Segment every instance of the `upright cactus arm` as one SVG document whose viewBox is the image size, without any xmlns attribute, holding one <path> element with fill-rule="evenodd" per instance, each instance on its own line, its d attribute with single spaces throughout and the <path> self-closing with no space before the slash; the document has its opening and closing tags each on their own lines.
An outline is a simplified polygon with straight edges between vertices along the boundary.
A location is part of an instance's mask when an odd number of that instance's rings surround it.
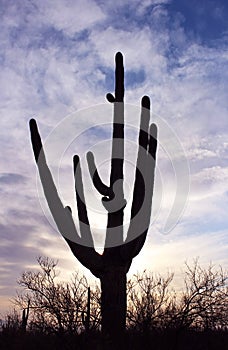
<svg viewBox="0 0 228 350">
<path fill-rule="evenodd" d="M 50 171 L 47 164 L 39 131 L 35 119 L 30 119 L 30 128 L 32 144 L 35 158 L 38 168 L 44 192 L 48 205 L 58 229 L 65 239 L 73 253 L 80 262 L 97 276 L 102 269 L 102 258 L 95 250 L 92 242 L 90 240 L 91 246 L 87 246 L 83 245 L 84 241 L 78 234 L 72 216 L 70 207 L 64 207 L 59 196 Z M 73 241 L 66 237 L 75 237 L 75 241 Z M 83 209 L 80 210 L 82 218 Z M 78 184 L 81 184 L 80 179 Z"/>
<path fill-rule="evenodd" d="M 150 125 L 148 152 L 147 154 L 146 173 L 146 178 L 145 185 L 146 191 L 143 206 L 145 209 L 142 210 L 144 222 L 146 228 L 144 232 L 135 240 L 134 245 L 131 253 L 133 257 L 137 256 L 141 250 L 145 242 L 146 237 L 148 230 L 150 222 L 152 203 L 153 192 L 154 184 L 154 174 L 156 157 L 157 141 L 157 127 L 154 123 Z"/>
<path fill-rule="evenodd" d="M 121 248 L 121 255 L 126 261 L 134 258 L 141 250 L 145 241 L 150 222 L 152 198 L 153 193 L 155 164 L 157 144 L 157 128 L 155 124 L 151 124 L 149 128 L 150 106 L 150 102 L 148 97 L 144 96 L 142 100 L 142 107 L 139 140 L 139 146 L 136 171 L 131 214 L 131 220 L 125 244 Z"/>
<path fill-rule="evenodd" d="M 145 205 L 149 209 L 145 211 L 145 220 L 148 224 L 149 227 L 151 213 L 154 184 L 155 167 L 156 161 L 157 139 L 157 131 L 158 133 L 157 127 L 153 122 L 150 126 L 149 133 L 149 141 L 147 157 L 146 168 L 146 188 L 145 201 Z"/>
<path fill-rule="evenodd" d="M 131 222 L 137 214 L 141 207 L 144 200 L 145 194 L 145 178 L 147 155 L 147 150 L 149 141 L 149 137 L 148 133 L 149 131 L 150 109 L 150 100 L 148 96 L 144 96 L 141 101 L 141 118 L 140 123 L 139 140 L 138 153 L 135 174 L 135 180 L 133 193 L 133 197 L 131 209 Z M 130 234 L 132 232 L 128 232 L 127 240 L 131 239 Z"/>
<path fill-rule="evenodd" d="M 84 194 L 81 169 L 79 157 L 76 154 L 73 158 L 73 165 L 74 173 L 75 187 L 76 199 L 80 230 L 81 234 L 81 240 L 82 242 L 85 246 L 94 247 L 93 239 L 90 228 L 87 212 Z"/>
<path fill-rule="evenodd" d="M 70 240 L 66 240 L 76 258 L 78 258 L 83 264 L 85 266 L 91 270 L 94 275 L 98 276 L 102 269 L 102 258 L 95 250 L 92 236 L 89 223 L 86 206 L 83 186 L 81 169 L 79 157 L 76 154 L 73 158 L 73 164 L 75 185 L 75 189 L 77 208 L 81 236 L 80 241 L 80 247 L 82 251 L 82 256 L 80 256 L 80 252 L 78 250 L 78 244 Z M 72 212 L 70 208 L 66 207 L 70 209 L 70 217 Z M 88 259 L 84 258 L 88 255 Z"/>
</svg>

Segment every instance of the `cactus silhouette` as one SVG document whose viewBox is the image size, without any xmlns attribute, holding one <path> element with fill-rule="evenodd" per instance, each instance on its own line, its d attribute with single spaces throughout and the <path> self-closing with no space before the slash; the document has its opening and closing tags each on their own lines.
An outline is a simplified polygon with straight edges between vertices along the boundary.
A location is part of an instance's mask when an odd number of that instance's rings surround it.
<svg viewBox="0 0 228 350">
<path fill-rule="evenodd" d="M 22 314 L 21 328 L 23 332 L 26 332 L 26 330 L 28 319 L 30 307 L 30 300 L 28 300 L 27 308 L 23 309 Z"/>
<path fill-rule="evenodd" d="M 86 316 L 84 312 L 82 312 L 82 322 L 85 328 L 85 330 L 87 333 L 90 329 L 90 304 L 91 300 L 89 299 L 91 299 L 90 294 L 90 287 L 88 287 L 87 292 L 87 303 Z"/>
<path fill-rule="evenodd" d="M 94 186 L 102 196 L 102 203 L 108 214 L 107 229 L 104 250 L 102 255 L 98 254 L 95 249 L 87 215 L 79 155 L 74 155 L 73 160 L 76 198 L 80 232 L 80 237 L 73 222 L 70 206 L 64 207 L 60 199 L 47 163 L 37 125 L 34 119 L 30 119 L 30 130 L 33 149 L 46 199 L 53 217 L 60 232 L 67 242 L 75 257 L 101 281 L 101 302 L 102 330 L 104 334 L 110 335 L 112 339 L 116 339 L 124 332 L 126 317 L 126 276 L 133 259 L 140 251 L 145 241 L 150 221 L 154 180 L 155 163 L 157 144 L 157 128 L 155 124 L 150 124 L 150 100 L 148 96 L 144 96 L 141 101 L 141 117 L 138 144 L 138 151 L 133 192 L 133 199 L 131 207 L 131 218 L 126 239 L 123 239 L 123 227 L 124 209 L 126 205 L 123 188 L 124 138 L 124 70 L 122 53 L 118 52 L 115 58 L 116 65 L 115 76 L 115 95 L 107 94 L 106 99 L 114 105 L 114 113 L 110 185 L 104 184 L 99 175 L 95 162 L 94 156 L 90 151 L 87 155 L 88 167 Z M 75 240 L 69 239 L 68 231 Z"/>
</svg>

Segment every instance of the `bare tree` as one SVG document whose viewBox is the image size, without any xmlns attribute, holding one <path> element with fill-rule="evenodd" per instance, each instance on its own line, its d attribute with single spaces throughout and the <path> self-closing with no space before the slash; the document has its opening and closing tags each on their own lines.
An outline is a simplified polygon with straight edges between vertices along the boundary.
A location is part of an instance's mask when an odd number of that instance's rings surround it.
<svg viewBox="0 0 228 350">
<path fill-rule="evenodd" d="M 173 273 L 164 278 L 164 276 L 150 274 L 145 271 L 141 274 L 134 275 L 132 279 L 128 282 L 128 310 L 127 315 L 128 327 L 144 332 L 153 329 L 170 329 L 179 331 L 188 329 L 213 330 L 223 330 L 227 329 L 228 323 L 228 295 L 227 274 L 221 267 L 217 268 L 211 264 L 206 267 L 201 267 L 197 258 L 191 265 L 186 263 L 186 268 L 184 282 L 184 288 L 181 292 L 177 293 L 172 285 Z"/>
<path fill-rule="evenodd" d="M 155 328 L 163 328 L 165 323 L 166 318 L 167 310 L 170 306 L 172 301 L 172 295 L 169 288 L 173 278 L 173 274 L 170 274 L 165 278 L 159 275 L 155 275 L 145 271 L 141 274 L 134 275 L 132 279 L 128 283 L 128 307 L 127 318 L 129 327 L 132 327 L 140 331 L 145 332 Z"/>
<path fill-rule="evenodd" d="M 30 328 L 37 329 L 45 333 L 46 332 L 56 331 L 61 332 L 65 331 L 70 332 L 76 332 L 83 328 L 82 315 L 86 309 L 86 296 L 88 285 L 86 278 L 78 273 L 75 273 L 71 281 L 66 283 L 56 281 L 57 273 L 56 268 L 57 262 L 52 259 L 39 257 L 38 262 L 41 270 L 37 272 L 28 271 L 23 273 L 18 282 L 21 287 L 24 287 L 24 292 L 17 295 L 15 302 L 20 308 L 24 309 L 28 302 L 30 303 L 30 310 L 32 311 Z"/>
<path fill-rule="evenodd" d="M 198 259 L 195 259 L 192 265 L 186 263 L 185 280 L 185 287 L 180 300 L 176 305 L 175 311 L 173 314 L 173 318 L 171 323 L 174 328 L 184 329 L 189 327 L 203 329 L 224 329 L 228 324 L 228 288 L 227 283 L 228 277 L 221 267 L 219 269 L 211 264 L 207 267 L 200 266 Z"/>
<path fill-rule="evenodd" d="M 228 300 L 227 273 L 221 268 L 217 268 L 211 264 L 206 267 L 201 267 L 197 259 L 191 264 L 186 264 L 184 289 L 177 293 L 173 285 L 173 274 L 168 274 L 164 277 L 144 271 L 143 273 L 134 275 L 128 282 L 127 287 L 128 308 L 127 313 L 127 326 L 135 335 L 139 332 L 142 336 L 157 334 L 164 334 L 168 330 L 174 335 L 176 343 L 189 330 L 212 331 L 227 330 L 228 322 Z M 55 261 L 47 258 L 39 258 L 39 271 L 28 271 L 22 274 L 19 283 L 23 290 L 15 299 L 16 304 L 20 309 L 19 313 L 16 309 L 6 315 L 3 330 L 9 333 L 20 333 L 23 329 L 23 319 L 20 312 L 29 304 L 29 317 L 30 321 L 28 329 L 46 333 L 60 332 L 75 334 L 85 330 L 89 333 L 94 330 L 100 330 L 101 324 L 101 290 L 97 285 L 90 289 L 85 278 L 76 273 L 70 282 L 56 281 L 57 274 Z"/>
<path fill-rule="evenodd" d="M 20 331 L 21 329 L 21 319 L 20 314 L 16 308 L 13 309 L 13 310 L 6 313 L 3 320 L 1 320 L 1 330 L 2 332 L 10 334 L 10 335 Z"/>
<path fill-rule="evenodd" d="M 30 121 L 31 136 L 33 149 L 45 195 L 51 212 L 59 230 L 67 242 L 76 258 L 96 276 L 101 280 L 101 300 L 102 330 L 116 340 L 125 329 L 126 315 L 126 275 L 134 258 L 140 251 L 145 241 L 149 225 L 151 212 L 154 179 L 155 159 L 157 144 L 157 129 L 155 124 L 150 124 L 150 100 L 148 96 L 143 96 L 141 104 L 141 121 L 140 126 L 138 154 L 135 175 L 135 181 L 133 193 L 133 200 L 131 210 L 131 220 L 126 240 L 123 240 L 123 225 L 124 209 L 126 205 L 123 190 L 124 135 L 124 76 L 123 57 L 121 53 L 116 53 L 116 76 L 115 96 L 107 93 L 107 98 L 114 106 L 113 138 L 110 182 L 109 187 L 103 183 L 96 168 L 93 154 L 89 152 L 87 157 L 89 170 L 95 187 L 103 197 L 102 203 L 108 213 L 108 219 L 105 246 L 103 254 L 98 254 L 95 250 L 86 209 L 79 156 L 74 156 L 73 160 L 74 166 L 75 188 L 81 237 L 78 233 L 74 224 L 70 207 L 64 207 L 59 197 L 50 171 L 47 165 L 41 140 L 35 120 Z M 69 236 L 74 238 L 69 240 Z"/>
</svg>

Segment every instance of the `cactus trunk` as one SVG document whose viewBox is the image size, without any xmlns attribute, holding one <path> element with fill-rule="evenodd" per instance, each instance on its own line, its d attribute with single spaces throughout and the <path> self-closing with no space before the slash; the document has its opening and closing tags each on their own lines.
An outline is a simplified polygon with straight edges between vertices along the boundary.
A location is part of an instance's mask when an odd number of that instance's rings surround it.
<svg viewBox="0 0 228 350">
<path fill-rule="evenodd" d="M 122 269 L 118 268 L 108 270 L 101 278 L 101 304 L 102 326 L 102 330 L 103 334 L 109 336 L 113 340 L 118 341 L 123 335 L 125 329 L 126 317 L 126 307 L 127 303 L 126 298 L 126 272 Z"/>
</svg>

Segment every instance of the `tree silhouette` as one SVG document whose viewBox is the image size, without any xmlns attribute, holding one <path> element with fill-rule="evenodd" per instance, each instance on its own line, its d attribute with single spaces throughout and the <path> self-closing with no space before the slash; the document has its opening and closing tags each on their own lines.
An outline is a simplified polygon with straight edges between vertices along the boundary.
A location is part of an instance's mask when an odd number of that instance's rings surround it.
<svg viewBox="0 0 228 350">
<path fill-rule="evenodd" d="M 159 331 L 172 331 L 178 335 L 188 330 L 203 331 L 227 330 L 228 318 L 228 272 L 221 267 L 216 267 L 210 263 L 206 268 L 201 266 L 198 259 L 194 259 L 190 266 L 187 262 L 183 277 L 184 283 L 182 288 L 177 290 L 173 283 L 174 273 L 169 273 L 164 276 L 146 271 L 133 275 L 127 284 L 127 298 L 128 302 L 127 313 L 127 331 L 139 332 L 146 338 L 150 332 Z M 29 270 L 22 273 L 18 281 L 21 291 L 17 291 L 16 297 L 10 301 L 18 308 L 6 314 L 4 324 L 8 330 L 17 331 L 24 331 L 24 317 L 20 318 L 21 310 L 29 312 L 28 331 L 37 331 L 41 334 L 48 334 L 59 333 L 62 328 L 63 334 L 80 334 L 84 328 L 87 337 L 100 328 L 101 322 L 100 314 L 101 304 L 101 293 L 98 284 L 92 288 L 88 287 L 88 282 L 86 277 L 77 272 L 73 274 L 71 280 L 67 282 L 59 280 L 59 275 L 56 269 L 57 262 L 47 257 L 40 257 L 37 259 L 39 266 L 39 270 L 33 271 Z M 1 319 L 0 321 L 0 334 L 1 332 Z"/>
<path fill-rule="evenodd" d="M 66 240 L 75 257 L 96 276 L 101 280 L 101 299 L 102 331 L 110 336 L 114 341 L 124 332 L 126 319 L 126 275 L 134 258 L 140 251 L 145 241 L 150 221 L 154 179 L 155 160 L 157 144 L 157 128 L 155 124 L 150 124 L 150 100 L 148 96 L 144 96 L 141 101 L 141 117 L 138 146 L 138 150 L 131 210 L 131 219 L 126 240 L 123 239 L 123 227 L 124 209 L 126 205 L 123 188 L 124 138 L 124 70 L 122 53 L 118 52 L 115 58 L 116 63 L 115 80 L 115 95 L 107 94 L 107 100 L 114 105 L 114 113 L 111 170 L 109 187 L 103 183 L 98 173 L 93 154 L 89 151 L 87 158 L 89 171 L 96 189 L 102 196 L 102 203 L 108 213 L 108 219 L 104 251 L 102 255 L 98 254 L 95 249 L 87 215 L 79 156 L 75 155 L 73 159 L 76 199 L 81 237 L 79 235 L 73 221 L 70 207 L 64 207 L 59 196 L 46 161 L 41 139 L 35 119 L 30 119 L 30 126 L 32 145 L 44 192 L 49 207 L 58 228 L 60 232 Z M 70 240 L 69 236 L 74 238 Z"/>
<path fill-rule="evenodd" d="M 24 310 L 29 308 L 31 316 L 29 328 L 44 333 L 62 333 L 66 332 L 69 334 L 80 332 L 84 327 L 86 330 L 93 329 L 100 323 L 95 319 L 96 313 L 94 309 L 94 304 L 98 304 L 92 300 L 94 292 L 90 293 L 86 277 L 77 273 L 73 274 L 70 281 L 65 283 L 57 281 L 58 271 L 56 270 L 57 262 L 52 259 L 45 257 L 40 257 L 37 259 L 39 266 L 39 271 L 24 271 L 18 281 L 19 286 L 23 288 L 22 292 L 18 293 L 13 303 Z M 22 318 L 21 327 L 25 331 L 24 318 Z M 92 317 L 89 313 L 93 313 Z"/>
</svg>

